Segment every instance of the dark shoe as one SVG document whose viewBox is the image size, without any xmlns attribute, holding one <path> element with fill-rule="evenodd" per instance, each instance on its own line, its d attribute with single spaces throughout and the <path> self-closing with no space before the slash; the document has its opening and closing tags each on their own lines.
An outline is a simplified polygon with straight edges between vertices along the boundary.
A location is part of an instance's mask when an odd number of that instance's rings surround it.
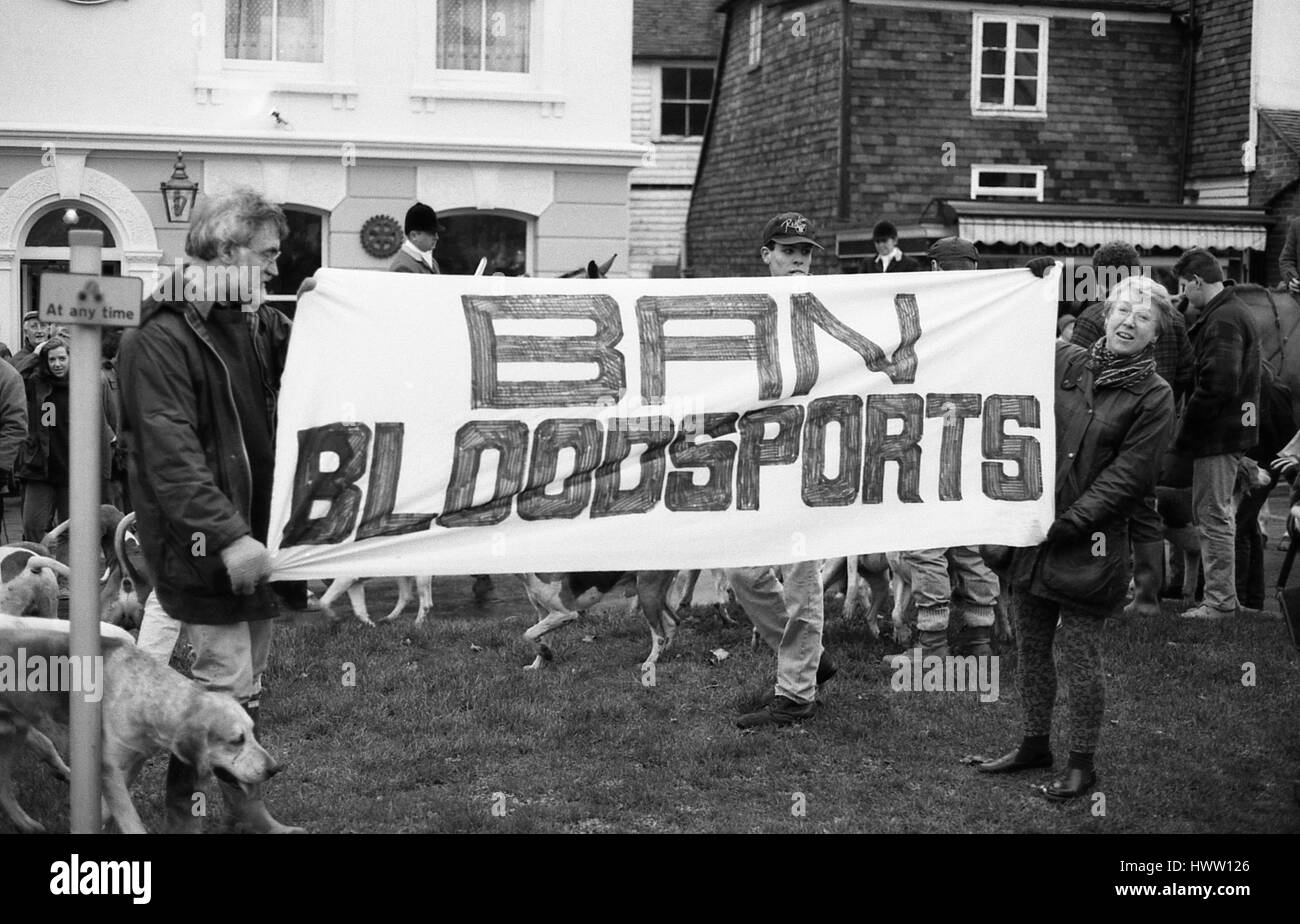
<svg viewBox="0 0 1300 924">
<path fill-rule="evenodd" d="M 736 722 L 737 728 L 746 729 L 768 725 L 787 726 L 812 717 L 816 714 L 818 707 L 816 702 L 801 704 L 782 696 L 777 696 L 760 710 L 742 715 Z"/>
<path fill-rule="evenodd" d="M 980 627 L 970 627 L 965 631 L 963 643 L 957 653 L 963 656 L 988 657 L 992 655 L 991 643 L 992 637 L 992 626 L 982 626 Z"/>
<path fill-rule="evenodd" d="M 1043 788 L 1043 794 L 1051 801 L 1066 801 L 1081 797 L 1096 783 L 1097 777 L 1094 771 L 1087 770 L 1075 767 L 1068 767 L 1064 774 Z"/>
<path fill-rule="evenodd" d="M 982 773 L 995 774 L 1008 773 L 1031 769 L 1051 768 L 1053 764 L 1053 758 L 1050 751 L 1043 752 L 1036 755 L 1021 757 L 1021 750 L 1017 748 L 999 758 L 977 765 L 976 769 Z"/>
<path fill-rule="evenodd" d="M 829 682 L 838 673 L 838 667 L 824 650 L 821 655 L 816 673 L 816 683 L 819 688 Z"/>
</svg>

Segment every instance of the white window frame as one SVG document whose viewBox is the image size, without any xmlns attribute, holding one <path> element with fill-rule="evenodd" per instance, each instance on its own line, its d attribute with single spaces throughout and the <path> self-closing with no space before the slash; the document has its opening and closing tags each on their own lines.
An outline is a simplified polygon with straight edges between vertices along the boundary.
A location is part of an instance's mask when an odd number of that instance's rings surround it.
<svg viewBox="0 0 1300 924">
<path fill-rule="evenodd" d="M 331 58 L 334 31 L 332 4 L 327 0 L 323 4 L 322 35 L 322 60 L 318 62 L 306 62 L 233 58 L 225 57 L 227 8 L 233 0 L 223 0 L 220 36 L 220 53 L 225 71 L 270 72 L 277 74 L 291 74 L 303 78 L 324 79 L 328 74 L 327 66 Z M 272 49 L 274 54 L 274 37 L 278 28 L 278 15 L 272 17 Z M 277 15 L 279 0 L 275 0 Z"/>
<path fill-rule="evenodd" d="M 530 87 L 535 76 L 540 72 L 540 55 L 542 47 L 542 19 L 546 12 L 542 0 L 529 0 L 528 69 L 521 72 L 499 72 L 482 69 L 474 70 L 440 67 L 437 59 L 439 2 L 435 2 L 434 16 L 430 17 L 431 25 L 428 47 L 429 62 L 438 82 L 471 83 L 480 86 L 497 86 L 504 89 Z"/>
<path fill-rule="evenodd" d="M 663 71 L 667 68 L 710 70 L 715 81 L 717 78 L 715 65 L 703 63 L 698 61 L 665 62 L 654 65 L 653 70 L 651 94 L 651 140 L 656 141 L 664 140 L 673 141 L 697 141 L 702 139 L 703 133 L 696 135 L 665 135 L 662 130 L 663 78 Z"/>
<path fill-rule="evenodd" d="M 762 33 L 764 21 L 764 0 L 752 0 L 749 15 L 748 57 L 748 67 L 752 69 L 760 67 L 762 58 Z"/>
<path fill-rule="evenodd" d="M 1038 202 L 1044 202 L 1045 176 L 1045 165 L 974 164 L 971 167 L 971 187 L 970 196 L 972 200 L 983 197 L 1022 199 L 1031 199 Z M 985 186 L 980 181 L 983 172 L 993 172 L 1035 176 L 1036 182 L 1035 187 L 1009 187 Z"/>
<path fill-rule="evenodd" d="M 974 117 L 1002 117 L 1044 119 L 1047 114 L 1047 92 L 1049 32 L 1049 17 L 975 12 L 972 19 L 971 112 Z M 984 103 L 980 102 L 980 89 L 983 46 L 982 34 L 985 23 L 1005 24 L 1008 33 L 1007 65 L 1012 76 L 998 75 L 1004 79 L 1004 95 L 1002 104 Z M 1014 99 L 1015 39 L 1018 25 L 1035 25 L 1039 28 L 1037 95 L 1035 104 L 1018 106 L 1007 102 L 1008 94 Z"/>
</svg>

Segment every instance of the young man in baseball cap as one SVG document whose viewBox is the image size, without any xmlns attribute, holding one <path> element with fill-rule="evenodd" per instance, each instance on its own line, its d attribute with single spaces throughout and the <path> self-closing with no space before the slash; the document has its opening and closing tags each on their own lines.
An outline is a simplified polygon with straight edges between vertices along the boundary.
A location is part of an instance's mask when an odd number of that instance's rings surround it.
<svg viewBox="0 0 1300 924">
<path fill-rule="evenodd" d="M 741 606 L 750 617 L 761 638 L 777 653 L 777 676 L 774 694 L 760 710 L 741 715 L 736 724 L 743 729 L 768 725 L 787 726 L 816 715 L 818 689 L 838 671 L 822 648 L 823 616 L 823 588 L 818 561 L 804 561 L 783 566 L 780 580 L 771 566 L 728 568 L 725 572 Z M 760 256 L 772 276 L 810 275 L 814 247 L 820 251 L 813 222 L 798 213 L 785 212 L 768 221 L 761 234 Z"/>
<path fill-rule="evenodd" d="M 800 275 L 810 275 L 813 249 L 824 249 L 817 243 L 815 226 L 809 219 L 795 212 L 786 212 L 776 216 L 765 224 L 760 239 L 760 256 L 773 276 Z"/>
</svg>

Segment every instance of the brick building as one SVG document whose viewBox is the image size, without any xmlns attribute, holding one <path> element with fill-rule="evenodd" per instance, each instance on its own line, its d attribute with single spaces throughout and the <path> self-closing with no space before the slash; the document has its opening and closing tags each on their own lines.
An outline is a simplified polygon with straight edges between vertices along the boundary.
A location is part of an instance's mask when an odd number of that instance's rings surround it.
<svg viewBox="0 0 1300 924">
<path fill-rule="evenodd" d="M 1261 102 L 1278 96 L 1290 72 L 1280 38 L 1296 31 L 1270 0 L 1142 0 L 1046 0 L 1017 4 L 940 0 L 819 0 L 810 2 L 731 1 L 722 5 L 727 17 L 713 116 L 702 157 L 688 229 L 689 268 L 693 275 L 748 275 L 758 271 L 754 230 L 775 211 L 792 207 L 820 220 L 832 258 L 822 261 L 823 272 L 852 271 L 871 249 L 870 228 L 885 217 L 899 225 L 905 250 L 916 254 L 939 235 L 959 233 L 976 241 L 990 266 L 1021 264 L 1037 253 L 1084 259 L 1102 241 L 1123 237 L 1139 245 L 1150 264 L 1170 263 L 1189 245 L 1211 246 L 1237 278 L 1275 279 L 1276 258 L 1265 251 L 1268 226 L 1288 193 L 1264 194 L 1249 157 L 1258 125 L 1265 125 L 1279 165 L 1270 184 L 1294 179 L 1296 146 L 1271 140 L 1285 118 L 1256 117 Z"/>
</svg>

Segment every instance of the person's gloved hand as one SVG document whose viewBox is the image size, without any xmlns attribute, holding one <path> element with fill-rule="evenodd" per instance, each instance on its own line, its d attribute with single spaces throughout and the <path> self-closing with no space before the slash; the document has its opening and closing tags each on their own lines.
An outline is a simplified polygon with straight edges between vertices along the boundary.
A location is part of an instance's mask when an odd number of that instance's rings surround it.
<svg viewBox="0 0 1300 924">
<path fill-rule="evenodd" d="M 1080 541 L 1086 538 L 1082 529 L 1069 520 L 1058 518 L 1050 525 L 1045 541 L 1049 543 L 1066 543 Z"/>
<path fill-rule="evenodd" d="M 1269 468 L 1283 476 L 1300 467 L 1300 458 L 1284 454 L 1280 454 L 1270 463 Z"/>
<path fill-rule="evenodd" d="M 221 550 L 220 555 L 223 564 L 227 570 L 233 590 L 237 594 L 248 595 L 253 593 L 257 584 L 265 580 L 271 574 L 271 562 L 268 550 L 263 544 L 247 534 Z"/>
<path fill-rule="evenodd" d="M 1035 277 L 1042 278 L 1056 263 L 1055 259 L 1047 256 L 1033 258 L 1025 265 Z"/>
</svg>

